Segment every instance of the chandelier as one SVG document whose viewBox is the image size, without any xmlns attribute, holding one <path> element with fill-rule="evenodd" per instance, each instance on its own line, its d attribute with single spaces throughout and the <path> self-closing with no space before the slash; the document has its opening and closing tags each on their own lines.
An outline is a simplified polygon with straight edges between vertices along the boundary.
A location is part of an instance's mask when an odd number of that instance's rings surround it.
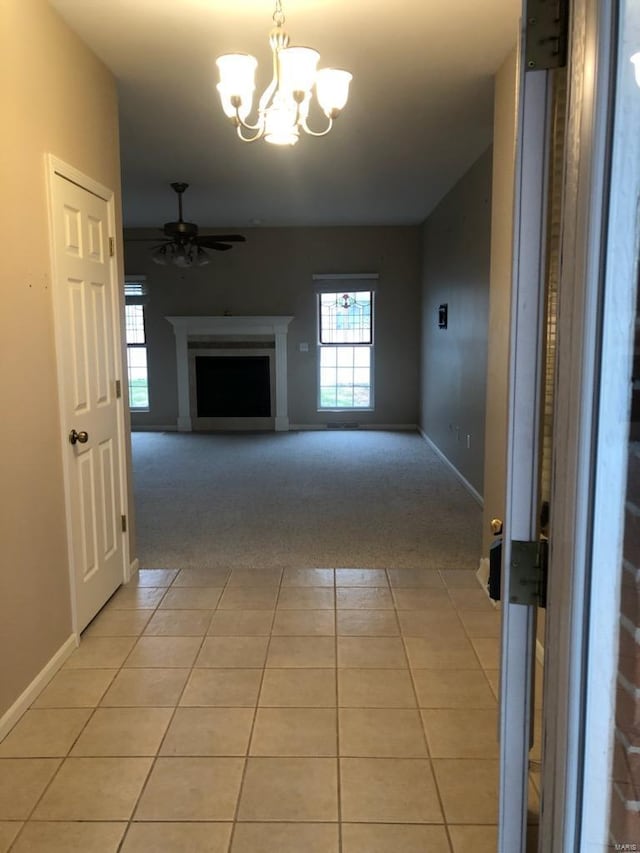
<svg viewBox="0 0 640 853">
<path fill-rule="evenodd" d="M 252 142 L 262 138 L 267 142 L 277 145 L 295 145 L 302 131 L 311 136 L 324 136 L 331 130 L 334 120 L 346 104 L 352 75 L 347 71 L 329 68 L 317 69 L 320 53 L 308 47 L 289 46 L 289 37 L 283 28 L 285 20 L 280 0 L 276 0 L 273 18 L 275 26 L 270 32 L 269 40 L 273 56 L 273 79 L 258 101 L 257 122 L 246 121 L 252 109 L 257 61 L 254 57 L 246 54 L 226 54 L 215 60 L 221 77 L 217 87 L 224 111 L 236 127 L 239 138 L 245 142 Z M 314 85 L 317 101 L 329 122 L 323 130 L 312 130 L 307 122 Z"/>
</svg>

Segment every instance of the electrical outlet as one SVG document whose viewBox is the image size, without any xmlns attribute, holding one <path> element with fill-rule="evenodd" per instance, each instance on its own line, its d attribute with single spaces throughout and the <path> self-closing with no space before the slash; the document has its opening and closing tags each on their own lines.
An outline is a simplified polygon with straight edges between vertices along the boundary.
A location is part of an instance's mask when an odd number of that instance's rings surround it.
<svg viewBox="0 0 640 853">
<path fill-rule="evenodd" d="M 309 350 L 309 344 L 305 342 L 303 342 L 299 344 L 299 351 L 302 352 L 308 352 Z"/>
</svg>

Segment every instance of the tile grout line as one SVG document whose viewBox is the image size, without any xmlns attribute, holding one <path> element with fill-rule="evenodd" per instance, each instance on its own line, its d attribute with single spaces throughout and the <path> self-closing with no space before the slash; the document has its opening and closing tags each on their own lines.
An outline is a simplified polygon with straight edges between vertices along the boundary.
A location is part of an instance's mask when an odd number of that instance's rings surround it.
<svg viewBox="0 0 640 853">
<path fill-rule="evenodd" d="M 188 674 L 177 698 L 167 726 L 154 755 L 148 771 L 131 811 L 130 815 L 127 821 L 127 826 L 117 849 L 120 852 L 129 834 L 131 827 L 135 822 L 134 817 L 146 790 L 166 738 L 166 736 L 180 706 L 180 702 L 183 696 L 201 650 L 207 635 L 205 631 Z M 176 575 L 155 608 L 155 614 L 160 609 L 160 605 L 180 574 L 181 569 Z M 231 575 L 230 572 L 227 581 L 223 587 L 225 589 Z M 120 671 L 124 668 L 124 661 L 123 664 Z M 218 602 L 222 596 L 221 592 Z M 213 612 L 217 609 L 217 605 Z"/>
<path fill-rule="evenodd" d="M 227 849 L 228 853 L 232 850 L 239 816 L 240 804 L 244 788 L 249 760 L 251 756 L 251 749 L 258 712 L 260 705 L 260 698 L 266 671 L 269 652 L 273 635 L 273 630 L 284 577 L 284 569 L 281 569 L 280 579 L 276 597 L 273 608 L 273 612 L 268 640 L 263 661 L 262 672 L 256 695 L 253 716 L 248 738 L 245 757 L 235 806 Z"/>
<path fill-rule="evenodd" d="M 498 705 L 499 705 L 499 693 L 496 697 L 493 687 L 486 674 L 487 671 L 482 662 L 474 644 L 472 639 L 484 639 L 478 637 L 472 638 L 463 619 L 459 614 L 459 609 L 456 605 L 456 612 L 465 634 L 473 650 L 475 656 L 480 666 L 480 669 L 487 684 Z M 500 640 L 498 637 L 498 650 L 500 654 Z M 497 661 L 498 672 L 500 668 L 500 660 Z M 496 639 L 494 638 L 486 638 L 489 639 Z"/>
<path fill-rule="evenodd" d="M 335 692 L 336 714 L 336 763 L 337 807 L 338 853 L 342 853 L 343 849 L 343 826 L 342 803 L 342 786 L 341 773 L 342 769 L 340 733 L 339 676 L 339 663 L 338 656 L 339 652 L 338 635 L 338 606 L 337 608 L 338 591 L 336 573 L 336 569 L 334 566 L 333 574 L 334 630 L 335 628 L 334 641 Z"/>
<path fill-rule="evenodd" d="M 439 807 L 442 815 L 442 823 L 450 850 L 453 850 L 442 794 L 435 771 L 431 750 L 423 717 L 421 711 L 413 670 L 406 645 L 404 633 L 401 625 L 397 607 L 395 611 L 401 638 L 413 691 L 418 715 L 428 756 L 429 768 L 438 800 Z M 439 578 L 444 582 L 438 571 Z"/>
<path fill-rule="evenodd" d="M 121 850 L 129 834 L 131 827 L 134 822 L 133 819 L 139 805 L 141 799 L 146 791 L 149 780 L 156 765 L 156 761 L 169 727 L 174 718 L 178 705 L 183 693 L 193 667 L 191 667 L 179 696 L 176 698 L 176 702 L 164 735 L 161 740 L 152 759 L 149 769 L 134 803 L 127 821 L 127 825 L 119 844 L 117 850 Z M 158 602 L 154 611 L 154 615 L 159 611 L 160 605 L 180 573 L 179 571 L 173 579 L 170 585 L 166 589 L 164 594 Z M 124 663 L 120 670 L 124 669 Z"/>
<path fill-rule="evenodd" d="M 124 844 L 133 821 L 133 815 L 138 807 L 158 758 L 170 727 L 180 706 L 180 702 L 184 694 L 189 678 L 196 668 L 196 662 L 204 644 L 209 636 L 208 632 L 216 613 L 219 612 L 219 605 L 222 595 L 221 593 L 215 608 L 211 612 L 207 629 L 201 637 L 201 641 L 186 679 L 179 696 L 176 700 L 172 713 L 163 735 L 157 748 L 144 783 L 132 809 L 132 813 L 128 821 L 113 820 L 106 822 L 121 823 L 126 823 L 126 827 L 118 849 Z M 11 850 L 22 835 L 25 828 L 30 821 L 33 813 L 58 774 L 66 759 L 73 756 L 69 755 L 97 711 L 101 706 L 101 702 L 118 674 L 124 670 L 126 661 L 132 653 L 140 639 L 145 636 L 144 631 L 153 617 L 153 615 L 147 619 L 146 626 L 143 626 L 141 632 L 133 637 L 134 641 L 133 647 L 119 667 L 91 667 L 95 669 L 114 669 L 115 673 L 110 682 L 104 689 L 92 708 L 87 708 L 90 712 L 80 731 L 76 736 L 55 772 L 52 778 L 36 803 L 29 817 L 25 820 L 16 837 L 11 844 Z M 255 704 L 251 729 L 245 755 L 244 767 L 239 789 L 232 829 L 229 839 L 229 846 L 233 841 L 233 835 L 237 821 L 237 815 L 246 773 L 246 768 L 253 738 L 257 713 L 260 707 L 260 697 L 267 666 L 267 661 L 277 614 L 277 609 L 284 580 L 284 576 L 281 569 L 280 582 L 278 588 L 278 593 L 272 613 L 270 630 L 262 668 L 262 674 Z M 335 679 L 336 721 L 337 754 L 338 774 L 337 780 L 338 790 L 338 828 L 340 849 L 342 849 L 342 815 L 340 767 L 340 722 L 339 689 L 338 646 L 339 639 L 337 622 L 338 616 L 338 588 L 334 581 L 333 590 L 333 597 L 334 601 L 333 608 L 335 630 L 334 635 Z M 408 660 L 408 655 L 403 633 L 399 624 L 399 612 L 394 598 L 393 612 L 400 631 L 399 636 L 402 641 L 404 656 L 408 666 L 418 713 L 421 717 L 413 671 Z M 160 605 L 179 573 L 165 590 L 161 600 L 152 608 L 135 608 L 151 610 L 153 614 L 160 610 Z M 459 621 L 462 621 L 460 615 L 458 607 L 450 594 L 448 594 Z M 422 730 L 427 746 L 428 759 L 431 758 L 423 722 Z M 229 571 L 229 575 L 223 587 L 223 592 L 228 586 L 233 573 Z M 472 645 L 471 638 L 463 622 L 462 627 L 465 635 Z M 486 672 L 476 652 L 476 657 L 480 663 L 480 667 L 486 680 Z M 294 824 L 308 823 L 308 821 L 281 821 Z M 440 799 L 439 786 L 434 778 L 436 790 Z M 367 612 L 371 608 L 358 608 L 359 612 Z M 376 610 L 389 612 L 388 608 L 372 608 Z M 430 762 L 432 777 L 435 777 L 431 759 Z M 194 820 L 193 822 L 207 823 L 207 820 Z M 448 825 L 444 820 L 445 830 L 448 835 Z M 214 823 L 227 823 L 228 821 L 219 820 Z M 262 821 L 247 821 L 247 823 L 259 823 Z M 369 634 L 353 636 L 379 636 Z M 385 756 L 379 756 L 380 760 L 385 760 Z M 125 707 L 142 707 L 140 706 L 121 706 Z M 444 819 L 444 810 L 440 802 Z M 416 756 L 416 760 L 422 760 L 420 757 Z M 124 757 L 136 757 L 134 756 L 120 756 Z M 170 635 L 158 635 L 162 636 L 172 636 Z M 312 635 L 300 635 L 304 636 L 314 636 Z"/>
<path fill-rule="evenodd" d="M 435 784 L 443 814 L 445 831 L 449 845 L 452 851 L 454 850 L 452 837 L 444 808 L 444 803 L 438 782 L 432 760 L 431 765 Z M 465 627 L 460 617 L 455 603 L 449 594 L 449 589 L 443 576 L 440 570 L 437 571 L 446 589 L 450 599 L 454 607 L 457 620 L 462 627 L 466 634 Z M 426 729 L 422 713 L 420 712 L 423 728 L 426 738 Z M 412 670 L 412 682 L 414 681 L 413 672 Z"/>
<path fill-rule="evenodd" d="M 75 745 L 83 732 L 84 732 L 89 722 L 94 716 L 111 683 L 116 679 L 117 675 L 122 669 L 125 662 L 128 656 L 129 652 L 125 657 L 119 667 L 101 667 L 105 669 L 115 669 L 116 671 L 109 685 L 105 689 L 98 699 L 96 705 L 91 708 L 91 712 L 80 732 L 78 734 L 69 748 L 65 756 L 56 756 L 53 758 L 62 758 L 55 772 L 35 802 L 27 817 L 24 821 L 22 826 L 10 845 L 9 850 L 13 849 L 28 825 L 33 819 L 33 817 L 38 807 L 58 776 L 67 759 L 71 757 L 70 754 L 71 750 Z M 127 830 L 126 829 L 118 847 L 119 850 L 126 834 Z M 33 710 L 33 703 L 32 703 L 27 710 Z M 60 709 L 48 708 L 50 709 L 41 709 L 44 710 L 64 710 Z M 109 603 L 110 600 L 104 604 L 106 607 Z M 158 605 L 153 609 L 155 613 Z M 134 641 L 134 645 L 130 651 L 136 646 Z M 70 708 L 66 710 L 72 710 L 75 708 Z M 80 640 L 82 640 L 82 631 Z M 63 666 L 60 671 L 64 670 Z M 23 714 L 20 719 L 24 718 Z M 50 682 L 44 687 L 46 688 Z M 11 732 L 6 735 L 8 737 Z M 37 701 L 37 696 L 34 701 Z M 16 727 L 14 726 L 11 731 Z"/>
</svg>

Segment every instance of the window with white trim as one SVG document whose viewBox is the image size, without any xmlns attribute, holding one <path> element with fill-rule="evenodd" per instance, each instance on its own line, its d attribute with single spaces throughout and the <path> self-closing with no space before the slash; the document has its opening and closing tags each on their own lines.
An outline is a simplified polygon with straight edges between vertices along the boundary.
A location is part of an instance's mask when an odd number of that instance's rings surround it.
<svg viewBox="0 0 640 853">
<path fill-rule="evenodd" d="M 145 321 L 145 282 L 141 276 L 135 279 L 126 279 L 125 284 L 125 329 L 127 352 L 129 403 L 132 410 L 149 411 L 149 395 L 147 349 Z"/>
<path fill-rule="evenodd" d="M 373 408 L 372 358 L 373 346 L 373 290 L 342 290 L 337 292 L 323 292 L 318 294 L 319 410 L 365 410 Z"/>
</svg>

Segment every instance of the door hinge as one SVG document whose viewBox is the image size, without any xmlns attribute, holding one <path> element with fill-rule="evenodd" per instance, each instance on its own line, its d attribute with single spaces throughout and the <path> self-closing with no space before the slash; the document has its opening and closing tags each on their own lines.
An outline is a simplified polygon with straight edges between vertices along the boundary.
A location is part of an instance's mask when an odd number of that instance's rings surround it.
<svg viewBox="0 0 640 853">
<path fill-rule="evenodd" d="M 120 399 L 122 395 L 122 385 L 121 380 L 117 379 L 116 381 L 115 379 L 115 395 L 117 399 Z"/>
<path fill-rule="evenodd" d="M 548 540 L 542 539 L 538 541 L 511 541 L 510 588 L 509 603 L 546 607 L 548 563 Z"/>
<path fill-rule="evenodd" d="M 114 257 L 115 253 L 115 246 L 114 239 L 113 237 L 109 237 L 109 253 L 110 257 Z"/>
<path fill-rule="evenodd" d="M 123 533 L 127 531 L 127 518 L 125 514 L 121 515 L 121 528 Z"/>
<path fill-rule="evenodd" d="M 569 0 L 526 0 L 525 71 L 545 70 L 561 67 L 567 65 L 567 52 L 569 17 Z"/>
</svg>

